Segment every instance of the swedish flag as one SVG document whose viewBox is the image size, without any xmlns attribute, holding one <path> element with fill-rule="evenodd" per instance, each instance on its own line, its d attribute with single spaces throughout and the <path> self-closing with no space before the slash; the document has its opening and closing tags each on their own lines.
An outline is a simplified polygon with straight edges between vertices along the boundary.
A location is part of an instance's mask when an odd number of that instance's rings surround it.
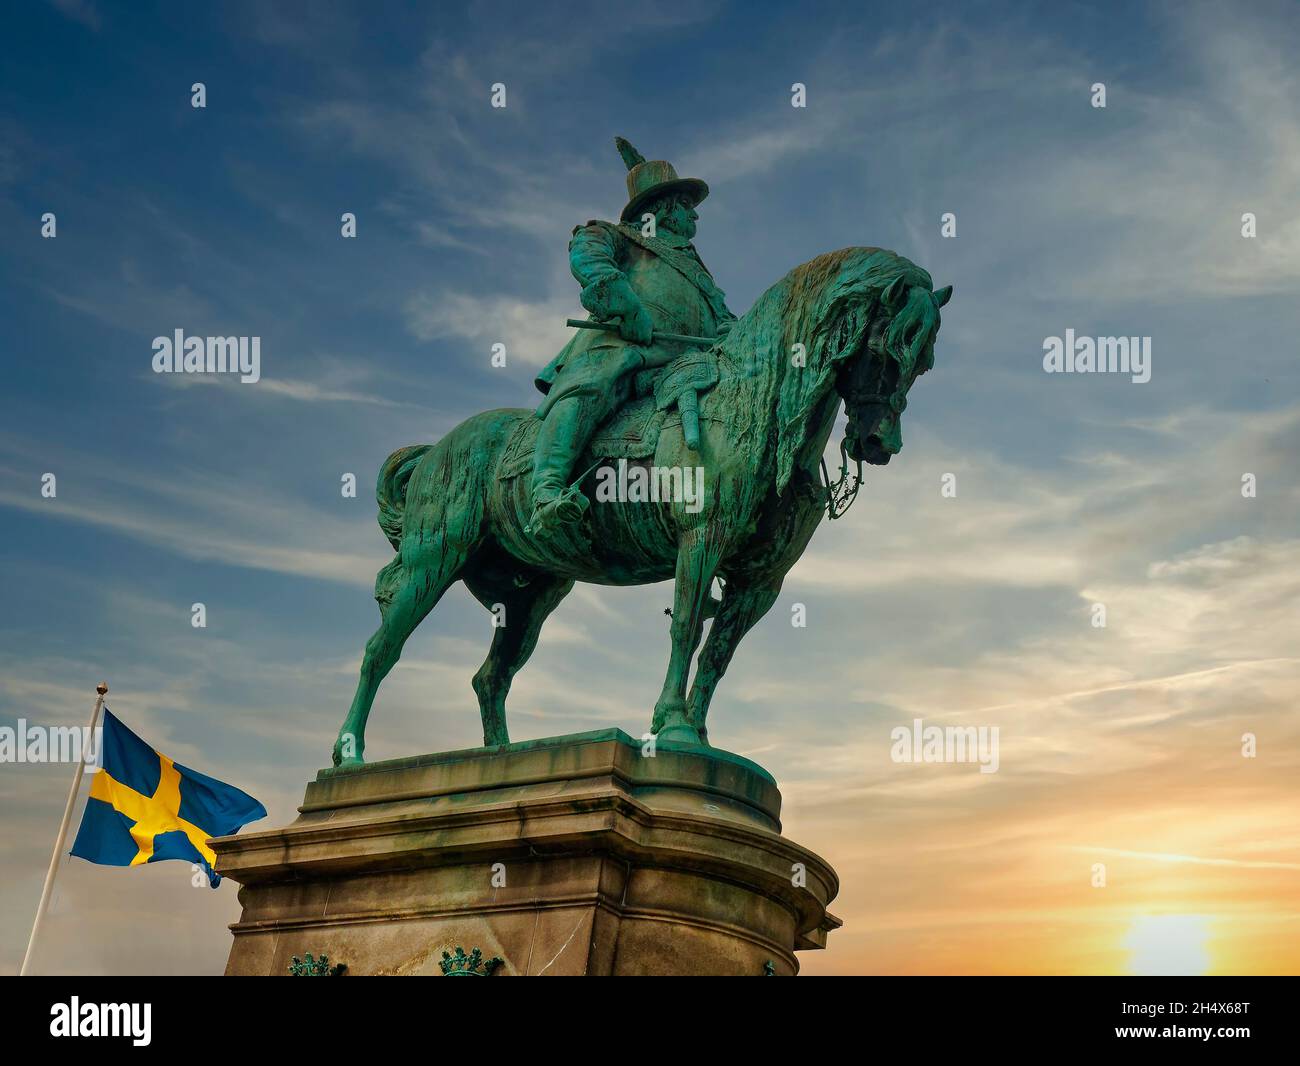
<svg viewBox="0 0 1300 1066">
<path fill-rule="evenodd" d="M 88 801 L 71 854 L 101 865 L 131 866 L 168 859 L 179 859 L 203 865 L 214 889 L 221 880 L 212 868 L 216 856 L 207 843 L 208 838 L 236 833 L 243 825 L 267 816 L 264 806 L 241 790 L 174 763 L 134 734 L 104 707 L 99 769 L 93 777 Z"/>
</svg>

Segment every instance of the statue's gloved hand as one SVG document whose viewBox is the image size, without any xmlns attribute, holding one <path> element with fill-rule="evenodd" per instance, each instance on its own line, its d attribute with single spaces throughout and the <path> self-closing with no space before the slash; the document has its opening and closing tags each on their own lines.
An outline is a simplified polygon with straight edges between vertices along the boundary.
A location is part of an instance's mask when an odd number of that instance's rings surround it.
<svg viewBox="0 0 1300 1066">
<path fill-rule="evenodd" d="M 623 274 L 609 274 L 592 282 L 582 289 L 581 298 L 582 305 L 600 320 L 620 319 L 619 334 L 626 340 L 640 345 L 650 344 L 654 325 L 641 302 Z"/>
<path fill-rule="evenodd" d="M 728 335 L 737 320 L 733 319 L 726 319 L 718 323 L 716 330 L 716 337 L 722 338 Z"/>
<path fill-rule="evenodd" d="M 631 314 L 625 313 L 620 323 L 619 331 L 621 338 L 638 345 L 649 345 L 652 339 L 653 331 L 653 323 L 648 314 L 638 301 L 636 308 Z"/>
</svg>

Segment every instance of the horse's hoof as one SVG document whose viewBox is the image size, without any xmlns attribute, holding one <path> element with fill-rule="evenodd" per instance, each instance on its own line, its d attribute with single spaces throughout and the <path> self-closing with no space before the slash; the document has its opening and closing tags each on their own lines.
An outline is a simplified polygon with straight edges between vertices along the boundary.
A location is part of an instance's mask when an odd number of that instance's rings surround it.
<svg viewBox="0 0 1300 1066">
<path fill-rule="evenodd" d="M 352 749 L 352 753 L 344 756 L 345 747 L 342 740 L 337 740 L 332 750 L 332 763 L 337 768 L 346 768 L 364 765 L 364 760 L 361 752 L 355 750 L 355 744 L 347 745 Z"/>
<path fill-rule="evenodd" d="M 704 741 L 699 732 L 687 724 L 682 723 L 666 726 L 656 734 L 656 740 L 693 745 L 704 745 Z"/>
</svg>

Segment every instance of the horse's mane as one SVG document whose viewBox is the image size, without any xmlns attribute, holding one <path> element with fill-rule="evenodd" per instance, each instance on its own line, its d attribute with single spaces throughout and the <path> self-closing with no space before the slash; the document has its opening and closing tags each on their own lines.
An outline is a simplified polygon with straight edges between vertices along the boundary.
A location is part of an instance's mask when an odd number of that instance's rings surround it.
<svg viewBox="0 0 1300 1066">
<path fill-rule="evenodd" d="M 866 247 L 851 247 L 821 255 L 795 268 L 765 292 L 739 320 L 717 348 L 721 362 L 729 371 L 735 398 L 732 416 L 741 446 L 765 450 L 776 435 L 776 490 L 782 494 L 792 475 L 795 459 L 807 441 L 811 411 L 834 377 L 838 360 L 852 353 L 880 302 L 880 295 L 899 275 L 906 275 L 908 285 L 933 286 L 929 273 L 892 251 Z M 794 344 L 804 344 L 807 362 L 801 367 L 793 365 Z"/>
</svg>

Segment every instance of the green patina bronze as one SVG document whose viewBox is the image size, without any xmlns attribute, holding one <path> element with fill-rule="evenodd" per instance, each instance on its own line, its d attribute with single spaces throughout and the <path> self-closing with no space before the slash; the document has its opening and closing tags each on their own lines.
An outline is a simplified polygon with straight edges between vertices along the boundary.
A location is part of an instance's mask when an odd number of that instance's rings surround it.
<svg viewBox="0 0 1300 1066">
<path fill-rule="evenodd" d="M 503 959 L 495 956 L 483 962 L 481 949 L 476 947 L 467 955 L 462 947 L 456 946 L 454 955 L 444 951 L 439 966 L 444 976 L 468 976 L 485 977 L 492 976 L 496 969 L 504 963 Z"/>
<path fill-rule="evenodd" d="M 581 287 L 581 303 L 598 321 L 619 323 L 613 332 L 581 330 L 537 377 L 537 386 L 548 395 L 536 412 L 544 421 L 536 442 L 532 484 L 534 509 L 527 532 L 544 537 L 547 526 L 572 525 L 580 521 L 589 500 L 568 483 L 578 457 L 598 426 L 634 394 L 639 375 L 668 365 L 686 350 L 682 337 L 715 338 L 727 331 L 736 318 L 691 244 L 698 218 L 695 208 L 709 190 L 699 179 L 681 179 L 666 161 L 646 161 L 626 140 L 615 140 L 627 167 L 628 204 L 618 225 L 596 220 L 574 230 L 569 250 L 571 271 Z"/>
<path fill-rule="evenodd" d="M 329 956 L 324 954 L 316 958 L 308 951 L 303 959 L 292 955 L 288 969 L 291 976 L 341 976 L 347 968 L 345 964 L 330 965 Z"/>
<path fill-rule="evenodd" d="M 650 728 L 661 739 L 704 745 L 709 702 L 742 637 L 769 610 L 822 518 L 843 508 L 843 489 L 824 484 L 822 460 L 841 404 L 847 415 L 843 455 L 881 466 L 902 448 L 901 418 L 911 384 L 933 365 L 935 340 L 951 286 L 936 292 L 927 272 L 892 251 L 850 246 L 794 268 L 737 320 L 689 242 L 707 186 L 659 161 L 646 162 L 622 139 L 630 199 L 619 224 L 594 221 L 575 230 L 569 258 L 587 310 L 618 330 L 581 329 L 538 378 L 546 397 L 536 412 L 504 408 L 470 417 L 438 442 L 401 448 L 386 460 L 378 479 L 379 522 L 397 553 L 375 581 L 382 622 L 366 646 L 358 688 L 333 750 L 336 766 L 362 762 L 366 723 L 378 686 L 397 660 L 406 639 L 456 580 L 500 618 L 486 661 L 473 679 L 487 746 L 509 743 L 504 705 L 513 677 L 531 655 L 545 619 L 578 581 L 620 586 L 675 580 L 668 667 Z M 661 494 L 651 503 L 631 493 L 604 493 L 617 466 L 620 487 L 636 479 L 681 490 L 688 472 L 703 471 L 700 492 Z M 713 619 L 688 692 L 690 664 L 709 618 Z M 665 334 L 718 338 L 706 347 L 667 340 Z M 656 219 L 654 237 L 641 228 L 643 213 Z"/>
</svg>

